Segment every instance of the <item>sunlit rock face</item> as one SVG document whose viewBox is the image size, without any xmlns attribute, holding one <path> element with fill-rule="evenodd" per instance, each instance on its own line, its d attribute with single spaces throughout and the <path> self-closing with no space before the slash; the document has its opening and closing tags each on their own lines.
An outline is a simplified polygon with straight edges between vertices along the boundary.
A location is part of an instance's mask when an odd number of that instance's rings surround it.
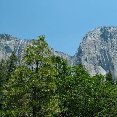
<svg viewBox="0 0 117 117">
<path fill-rule="evenodd" d="M 111 72 L 113 74 L 113 78 L 117 80 L 117 28 L 115 27 L 99 27 L 87 33 L 80 45 L 78 49 L 78 51 L 75 56 L 76 58 L 76 59 L 75 63 L 77 64 L 82 63 L 91 75 L 101 74 L 105 75 L 106 73 Z"/>
<path fill-rule="evenodd" d="M 6 34 L 0 34 L 0 60 L 4 59 L 8 59 L 8 58 L 11 54 L 14 50 L 15 51 L 18 57 L 21 61 L 24 51 L 24 49 L 27 45 L 31 43 L 31 39 L 29 40 L 30 39 L 25 40 L 23 39 L 19 39 L 10 35 Z M 53 49 L 51 49 L 52 53 L 56 56 L 59 56 L 68 61 L 69 65 L 72 65 L 73 63 L 72 57 L 67 54 L 66 54 L 62 52 L 56 51 Z"/>
<path fill-rule="evenodd" d="M 74 56 L 71 56 L 62 52 L 58 51 L 53 51 L 54 55 L 57 56 L 58 56 L 64 59 L 69 63 L 67 64 L 73 66 L 74 64 Z"/>
<path fill-rule="evenodd" d="M 101 74 L 104 75 L 109 72 L 111 72 L 114 80 L 117 80 L 117 27 L 99 27 L 87 33 L 80 44 L 80 45 L 77 52 L 74 56 L 69 56 L 69 55 L 62 52 L 56 51 L 53 49 L 51 49 L 54 55 L 59 56 L 67 60 L 69 65 L 75 65 L 82 64 L 92 76 L 97 74 Z M 31 43 L 31 39 L 30 41 L 26 40 L 18 39 L 7 34 L 0 34 L 0 60 L 2 59 L 6 59 L 11 55 L 12 51 L 14 51 L 15 50 L 18 57 L 21 58 L 22 58 L 23 53 L 26 46 Z"/>
</svg>

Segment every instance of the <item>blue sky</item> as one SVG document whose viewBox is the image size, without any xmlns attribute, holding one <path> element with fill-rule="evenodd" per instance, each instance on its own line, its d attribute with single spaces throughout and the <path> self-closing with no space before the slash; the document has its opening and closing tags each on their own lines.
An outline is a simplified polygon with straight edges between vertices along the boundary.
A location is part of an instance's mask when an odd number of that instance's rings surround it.
<svg viewBox="0 0 117 117">
<path fill-rule="evenodd" d="M 71 55 L 74 55 L 83 37 L 86 33 L 94 28 L 101 26 L 117 26 L 117 0 L 0 0 L 0 33 L 6 33 L 10 34 L 19 38 L 28 39 L 36 38 L 37 36 L 41 35 L 45 35 L 46 39 L 50 46 L 57 50 L 67 53 Z"/>
</svg>

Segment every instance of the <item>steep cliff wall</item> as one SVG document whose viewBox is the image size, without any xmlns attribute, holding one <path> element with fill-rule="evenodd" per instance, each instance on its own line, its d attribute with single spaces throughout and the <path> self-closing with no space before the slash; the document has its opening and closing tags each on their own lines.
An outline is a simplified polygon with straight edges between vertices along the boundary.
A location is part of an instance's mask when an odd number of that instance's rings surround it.
<svg viewBox="0 0 117 117">
<path fill-rule="evenodd" d="M 115 27 L 99 27 L 87 33 L 80 45 L 76 54 L 76 59 L 77 57 L 76 63 L 79 64 L 79 63 L 83 64 L 88 71 L 91 75 L 99 74 L 103 74 L 104 75 L 109 72 L 111 72 L 113 74 L 113 78 L 116 79 L 117 79 L 117 28 Z"/>
</svg>

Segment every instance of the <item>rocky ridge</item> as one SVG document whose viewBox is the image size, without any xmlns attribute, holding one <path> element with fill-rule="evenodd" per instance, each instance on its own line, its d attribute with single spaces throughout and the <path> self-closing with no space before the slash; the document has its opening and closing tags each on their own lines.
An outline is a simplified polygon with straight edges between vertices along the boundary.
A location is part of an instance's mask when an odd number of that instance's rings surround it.
<svg viewBox="0 0 117 117">
<path fill-rule="evenodd" d="M 97 74 L 101 74 L 105 75 L 106 73 L 111 72 L 114 80 L 117 80 L 117 27 L 109 26 L 111 27 L 107 27 L 103 26 L 105 27 L 99 27 L 89 32 L 84 36 L 83 40 L 80 44 L 78 50 L 74 56 L 69 56 L 69 55 L 62 52 L 56 51 L 53 48 L 52 51 L 55 54 L 53 55 L 59 56 L 67 60 L 69 64 L 69 65 L 73 65 L 82 64 L 92 76 Z M 0 60 L 3 59 L 7 59 L 10 54 L 15 50 L 18 56 L 22 57 L 21 56 L 23 53 L 24 48 L 30 43 L 30 41 L 19 39 L 18 39 L 7 34 L 0 34 Z"/>
<path fill-rule="evenodd" d="M 99 27 L 87 33 L 80 45 L 78 49 L 78 51 L 75 56 L 77 60 L 75 61 L 77 65 L 78 64 L 81 63 L 88 71 L 92 76 L 97 74 L 101 74 L 105 75 L 106 73 L 111 72 L 113 76 L 113 79 L 117 80 L 117 27 L 116 27 L 110 26 L 112 27 Z"/>
<path fill-rule="evenodd" d="M 23 53 L 24 48 L 29 44 L 31 43 L 31 40 L 29 40 L 19 39 L 8 34 L 0 34 L 0 60 L 4 59 L 8 59 L 8 58 L 11 54 L 14 50 L 15 51 L 17 55 L 17 56 L 21 58 Z M 67 54 L 63 53 L 64 52 L 55 51 L 55 50 L 51 48 L 52 53 L 57 56 L 59 56 L 68 61 L 69 65 L 72 65 L 73 63 L 72 57 Z"/>
</svg>

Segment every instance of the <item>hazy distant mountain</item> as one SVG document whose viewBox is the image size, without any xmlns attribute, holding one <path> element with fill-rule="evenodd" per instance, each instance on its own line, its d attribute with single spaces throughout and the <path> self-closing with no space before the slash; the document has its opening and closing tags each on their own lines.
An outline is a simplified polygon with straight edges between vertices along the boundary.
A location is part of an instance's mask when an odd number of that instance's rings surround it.
<svg viewBox="0 0 117 117">
<path fill-rule="evenodd" d="M 83 41 L 81 42 L 77 52 L 74 56 L 69 56 L 69 55 L 62 52 L 56 51 L 53 48 L 52 51 L 56 56 L 58 56 L 62 57 L 67 60 L 70 65 L 73 65 L 82 64 L 87 70 L 91 75 L 101 74 L 105 75 L 106 73 L 111 72 L 113 76 L 114 79 L 117 79 L 117 27 L 99 27 L 87 33 L 83 39 Z M 24 40 L 15 38 L 10 35 L 6 34 L 0 34 L 0 60 L 3 59 L 7 59 L 9 55 L 10 57 L 11 52 L 15 50 L 18 56 L 19 56 L 20 58 L 23 53 L 24 48 L 30 43 L 32 42 L 30 41 Z"/>
</svg>

